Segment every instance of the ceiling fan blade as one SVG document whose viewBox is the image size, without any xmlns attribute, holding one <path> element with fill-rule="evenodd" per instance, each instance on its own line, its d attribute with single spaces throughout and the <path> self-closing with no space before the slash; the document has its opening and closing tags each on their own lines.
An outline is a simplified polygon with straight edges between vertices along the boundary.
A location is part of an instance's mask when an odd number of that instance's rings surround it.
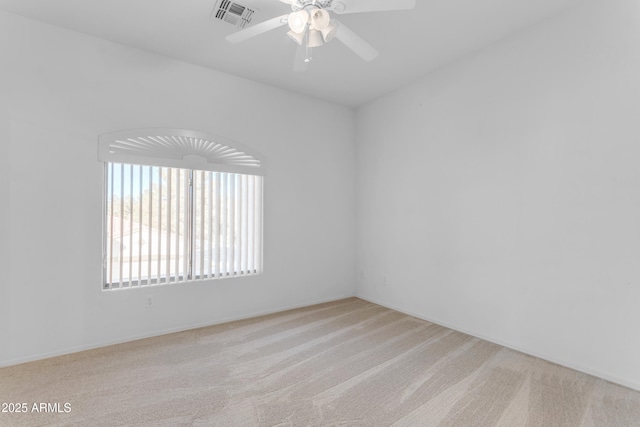
<svg viewBox="0 0 640 427">
<path fill-rule="evenodd" d="M 335 38 L 339 40 L 361 57 L 364 61 L 370 61 L 377 57 L 379 53 L 378 51 L 343 24 L 336 20 L 332 20 L 338 24 L 338 27 Z"/>
<path fill-rule="evenodd" d="M 290 4 L 290 5 L 295 3 L 295 0 L 280 0 L 281 2 L 286 4 Z"/>
<path fill-rule="evenodd" d="M 335 13 L 340 14 L 384 11 L 407 10 L 415 8 L 416 4 L 416 0 L 342 0 L 338 1 L 334 1 L 331 8 Z"/>
<path fill-rule="evenodd" d="M 274 18 L 268 20 L 257 24 L 245 29 L 232 34 L 226 37 L 227 42 L 238 43 L 259 35 L 280 27 L 286 25 L 288 16 L 287 14 Z"/>
</svg>

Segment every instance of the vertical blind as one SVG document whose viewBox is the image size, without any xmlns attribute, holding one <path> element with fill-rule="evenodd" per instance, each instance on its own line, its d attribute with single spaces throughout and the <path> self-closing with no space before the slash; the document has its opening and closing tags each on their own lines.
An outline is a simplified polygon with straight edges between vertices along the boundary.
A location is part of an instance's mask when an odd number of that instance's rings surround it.
<svg viewBox="0 0 640 427">
<path fill-rule="evenodd" d="M 106 211 L 105 218 L 104 289 L 115 289 L 259 274 L 262 270 L 262 205 L 263 177 L 254 175 L 108 162 L 106 166 Z"/>
</svg>

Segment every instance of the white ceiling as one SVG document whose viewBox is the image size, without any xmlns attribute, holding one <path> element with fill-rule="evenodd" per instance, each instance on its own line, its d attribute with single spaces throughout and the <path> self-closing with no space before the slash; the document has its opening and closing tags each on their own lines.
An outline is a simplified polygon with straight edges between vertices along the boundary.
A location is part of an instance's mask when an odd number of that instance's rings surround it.
<svg viewBox="0 0 640 427">
<path fill-rule="evenodd" d="M 364 62 L 337 39 L 314 51 L 314 61 L 305 73 L 295 73 L 292 68 L 297 45 L 286 36 L 287 30 L 283 27 L 236 45 L 229 44 L 223 37 L 238 30 L 232 25 L 210 17 L 217 0 L 0 0 L 0 9 L 66 28 L 290 90 L 356 108 L 445 64 L 552 16 L 583 0 L 417 0 L 417 7 L 411 11 L 383 12 L 341 15 L 340 20 L 377 49 L 381 54 L 371 62 Z M 289 12 L 289 6 L 277 0 L 234 0 L 258 10 L 252 24 Z"/>
</svg>

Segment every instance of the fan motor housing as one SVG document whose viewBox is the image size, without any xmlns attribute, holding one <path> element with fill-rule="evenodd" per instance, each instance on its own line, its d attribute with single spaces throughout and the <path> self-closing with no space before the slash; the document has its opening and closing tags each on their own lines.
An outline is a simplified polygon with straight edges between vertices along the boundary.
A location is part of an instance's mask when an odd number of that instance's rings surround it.
<svg viewBox="0 0 640 427">
<path fill-rule="evenodd" d="M 308 7 L 312 6 L 317 7 L 322 9 L 329 8 L 332 4 L 334 0 L 298 0 L 291 3 L 292 10 L 297 11 L 302 10 Z"/>
</svg>

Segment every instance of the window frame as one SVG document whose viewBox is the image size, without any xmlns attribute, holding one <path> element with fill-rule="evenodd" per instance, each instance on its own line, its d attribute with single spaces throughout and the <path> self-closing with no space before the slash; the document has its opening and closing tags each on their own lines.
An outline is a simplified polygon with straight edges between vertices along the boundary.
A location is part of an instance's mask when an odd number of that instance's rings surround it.
<svg viewBox="0 0 640 427">
<path fill-rule="evenodd" d="M 263 200 L 266 163 L 263 155 L 241 144 L 219 136 L 180 129 L 154 128 L 114 132 L 99 136 L 99 160 L 105 163 L 104 170 L 103 203 L 102 290 L 128 289 L 261 274 L 263 269 L 263 225 L 264 217 Z M 138 277 L 133 277 L 133 247 L 129 247 L 129 277 L 124 277 L 123 261 L 119 260 L 118 281 L 114 281 L 113 270 L 113 234 L 114 168 L 120 166 L 120 186 L 120 255 L 122 255 L 124 228 L 124 167 L 130 168 L 129 182 L 125 184 L 131 188 L 128 222 L 132 239 L 134 202 L 133 195 L 134 168 L 139 168 L 140 189 L 139 216 L 143 216 L 142 175 L 144 168 L 148 168 L 151 186 L 153 168 L 159 168 L 159 185 L 163 182 L 162 171 L 166 168 L 171 181 L 171 171 L 178 170 L 190 176 L 183 198 L 188 188 L 188 201 L 177 200 L 175 210 L 180 213 L 180 203 L 184 205 L 185 224 L 190 224 L 184 230 L 183 254 L 189 257 L 189 266 L 182 272 L 178 269 L 179 262 L 171 260 L 170 244 L 173 227 L 170 218 L 168 232 L 161 227 L 162 215 L 158 212 L 157 258 L 152 261 L 151 250 L 153 221 L 152 210 L 153 188 L 148 189 L 149 210 L 148 225 L 149 241 L 148 274 L 145 278 L 141 273 L 142 256 L 138 260 Z M 198 215 L 195 205 L 201 210 L 200 223 L 204 233 L 205 209 L 205 186 L 208 181 L 208 209 L 209 233 L 207 267 L 204 263 L 203 235 L 200 235 L 200 269 L 196 271 L 196 232 L 194 224 Z M 211 263 L 214 247 L 218 254 L 225 252 L 232 255 L 230 268 L 226 258 L 224 268 L 218 268 L 222 258 L 217 255 L 215 272 Z M 195 175 L 200 172 L 200 179 L 209 178 L 201 182 L 202 201 L 197 202 L 199 195 L 194 194 Z M 166 276 L 161 266 L 163 236 L 167 242 Z M 138 225 L 138 245 L 142 248 L 143 220 Z M 239 243 L 235 229 L 236 225 L 247 234 Z M 245 256 L 243 266 L 242 261 L 234 262 L 236 250 Z M 151 275 L 151 262 L 156 261 L 158 275 Z M 159 209 L 166 203 L 160 193 L 157 200 Z M 215 211 L 218 235 L 213 236 L 214 216 Z M 222 193 L 226 199 L 224 206 L 232 213 L 222 211 Z M 180 256 L 180 244 L 176 243 L 176 256 Z M 215 188 L 216 202 L 212 199 L 214 192 L 214 176 L 217 183 Z M 225 239 L 225 250 L 221 250 L 222 235 Z M 221 228 L 231 228 L 234 234 L 229 234 Z M 177 241 L 181 231 L 176 223 Z M 171 272 L 171 262 L 175 262 L 175 271 Z M 236 204 L 242 210 L 234 214 Z M 212 236 L 218 242 L 216 247 L 211 240 Z M 243 187 L 235 188 L 236 183 L 240 183 Z M 176 177 L 179 192 L 180 180 Z M 252 248 L 250 259 L 248 246 Z M 228 188 L 220 187 L 225 182 Z M 173 188 L 173 180 L 168 185 Z M 169 200 L 169 210 L 173 201 Z M 254 233 L 249 237 L 249 229 Z"/>
</svg>

